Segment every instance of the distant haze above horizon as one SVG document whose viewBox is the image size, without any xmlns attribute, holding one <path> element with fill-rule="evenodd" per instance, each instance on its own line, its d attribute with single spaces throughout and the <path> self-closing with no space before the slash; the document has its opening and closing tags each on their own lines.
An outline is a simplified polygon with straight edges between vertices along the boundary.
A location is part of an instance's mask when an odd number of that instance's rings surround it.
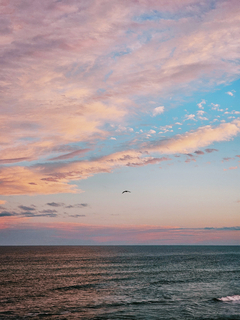
<svg viewBox="0 0 240 320">
<path fill-rule="evenodd" d="M 107 0 L 78 1 L 74 0 L 10 1 L 0 3 L 0 69 L 1 110 L 0 117 L 0 245 L 127 245 L 132 244 L 173 245 L 240 245 L 240 71 L 240 6 L 238 0 L 172 0 L 131 0 L 127 1 Z"/>
</svg>

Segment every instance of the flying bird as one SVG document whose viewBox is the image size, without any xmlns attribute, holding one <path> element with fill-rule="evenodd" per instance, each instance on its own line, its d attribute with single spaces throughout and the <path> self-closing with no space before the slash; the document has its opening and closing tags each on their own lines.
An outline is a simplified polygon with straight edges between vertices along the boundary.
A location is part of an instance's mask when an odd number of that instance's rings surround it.
<svg viewBox="0 0 240 320">
<path fill-rule="evenodd" d="M 131 193 L 131 191 L 125 190 L 121 193 L 123 194 L 124 193 L 128 193 L 126 192 Z"/>
</svg>

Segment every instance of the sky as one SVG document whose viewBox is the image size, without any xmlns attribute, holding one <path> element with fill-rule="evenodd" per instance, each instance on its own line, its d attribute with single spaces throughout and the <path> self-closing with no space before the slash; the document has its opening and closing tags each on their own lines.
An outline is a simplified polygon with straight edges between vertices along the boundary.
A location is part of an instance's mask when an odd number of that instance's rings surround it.
<svg viewBox="0 0 240 320">
<path fill-rule="evenodd" d="M 240 73 L 240 8 L 238 0 L 93 0 L 86 1 L 64 0 L 2 0 L 0 6 L 0 90 L 1 94 L 0 121 L 0 245 L 240 245 Z M 125 189 L 132 192 L 122 194 Z"/>
</svg>

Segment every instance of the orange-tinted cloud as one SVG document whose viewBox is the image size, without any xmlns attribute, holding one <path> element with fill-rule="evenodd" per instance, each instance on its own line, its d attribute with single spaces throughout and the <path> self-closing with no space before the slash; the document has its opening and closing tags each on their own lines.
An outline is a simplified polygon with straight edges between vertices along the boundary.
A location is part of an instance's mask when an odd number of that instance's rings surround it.
<svg viewBox="0 0 240 320">
<path fill-rule="evenodd" d="M 1 182 L 0 187 L 2 194 L 7 195 L 12 195 L 29 194 L 27 195 L 36 194 L 41 194 L 64 193 L 69 192 L 76 193 L 76 186 L 72 185 L 68 185 L 67 180 L 64 178 L 57 182 L 53 179 L 44 179 L 44 175 L 37 171 L 32 170 L 26 167 L 16 167 L 9 167 L 0 169 L 1 175 Z M 80 190 L 77 191 L 80 192 Z"/>
</svg>

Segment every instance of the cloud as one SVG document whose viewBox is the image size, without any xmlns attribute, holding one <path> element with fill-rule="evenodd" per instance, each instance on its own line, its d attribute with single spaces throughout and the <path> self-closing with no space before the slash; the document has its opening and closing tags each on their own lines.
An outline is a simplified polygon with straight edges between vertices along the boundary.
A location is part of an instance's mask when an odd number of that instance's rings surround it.
<svg viewBox="0 0 240 320">
<path fill-rule="evenodd" d="M 156 132 L 156 131 L 151 129 L 150 131 L 149 129 L 149 134 L 155 134 Z"/>
<path fill-rule="evenodd" d="M 26 223 L 20 224 L 12 221 L 11 229 L 14 233 L 14 243 L 8 236 L 7 232 L 1 231 L 0 236 L 1 243 L 8 244 L 22 244 L 18 234 L 25 235 L 26 240 L 25 244 L 34 242 L 37 237 L 37 243 L 60 244 L 126 244 L 195 244 L 239 244 L 239 226 L 214 227 L 196 228 L 184 228 L 177 226 L 153 226 L 149 225 L 121 226 L 113 226 L 105 225 L 101 226 L 91 225 L 76 222 L 34 223 Z M 28 237 L 31 230 L 32 237 Z"/>
<path fill-rule="evenodd" d="M 69 181 L 85 179 L 98 173 L 111 172 L 117 168 L 125 166 L 136 167 L 159 163 L 163 159 L 149 155 L 156 152 L 167 155 L 179 153 L 185 154 L 193 152 L 197 149 L 208 146 L 215 142 L 228 141 L 237 135 L 240 131 L 240 121 L 238 119 L 228 123 L 223 123 L 215 127 L 208 125 L 186 133 L 177 135 L 168 139 L 145 142 L 140 145 L 138 150 L 127 150 L 118 152 L 90 160 L 68 162 L 60 164 L 48 164 L 38 165 L 32 168 L 10 167 L 1 170 L 1 178 L 0 191 L 2 195 L 17 194 L 36 194 L 40 193 L 44 194 L 59 193 L 73 193 L 80 192 L 75 185 L 69 184 Z M 218 149 L 205 149 L 208 154 Z M 34 185 L 30 184 L 34 180 Z"/>
<path fill-rule="evenodd" d="M 59 207 L 64 206 L 64 203 L 60 203 L 52 202 L 51 203 L 47 203 L 48 206 Z"/>
<path fill-rule="evenodd" d="M 109 134 L 103 127 L 107 121 L 119 122 L 132 111 L 127 108 L 133 105 L 133 96 L 153 94 L 160 96 L 165 95 L 175 90 L 188 90 L 193 86 L 193 82 L 202 82 L 202 70 L 207 70 L 206 77 L 219 81 L 221 74 L 227 82 L 227 74 L 231 79 L 238 71 L 233 61 L 238 61 L 239 55 L 234 45 L 238 29 L 236 23 L 237 15 L 234 2 L 226 6 L 224 20 L 222 16 L 223 4 L 217 4 L 214 9 L 204 4 L 200 22 L 195 19 L 195 14 L 199 14 L 199 5 L 194 1 L 186 1 L 169 5 L 161 1 L 159 5 L 152 1 L 135 2 L 131 0 L 126 7 L 117 1 L 100 2 L 97 7 L 91 2 L 84 6 L 80 3 L 69 2 L 61 5 L 56 2 L 51 8 L 45 3 L 41 6 L 32 4 L 21 10 L 12 3 L 6 4 L 4 8 L 8 13 L 6 20 L 12 28 L 2 50 L 1 69 L 3 73 L 2 83 L 4 95 L 1 119 L 1 140 L 4 150 L 1 162 L 30 161 L 51 155 L 51 161 L 68 159 L 79 154 L 75 151 L 55 157 L 51 152 L 61 145 L 81 141 L 92 141 L 98 138 L 105 139 Z M 169 19 L 149 20 L 141 19 L 142 14 L 159 10 L 165 14 L 166 7 L 175 16 Z M 21 113 L 16 117 L 8 117 L 7 107 L 10 103 L 17 111 L 21 105 Z M 156 115 L 163 112 L 165 107 L 161 106 L 152 111 Z M 46 21 L 38 17 L 43 15 L 49 21 L 56 21 L 46 27 Z M 145 33 L 152 36 L 149 42 L 142 41 Z M 109 19 L 101 18 L 103 10 Z M 164 42 L 164 50 L 159 48 L 159 44 Z M 220 46 L 221 41 L 225 41 L 226 47 Z M 214 22 L 208 19 L 214 13 Z M 226 50 L 229 45 L 233 50 Z M 156 59 L 148 59 L 152 55 Z M 188 4 L 192 5 L 190 11 Z"/>
<path fill-rule="evenodd" d="M 7 203 L 6 202 L 6 200 L 0 200 L 0 205 L 3 204 Z"/>
<path fill-rule="evenodd" d="M 2 159 L 0 159 L 0 163 L 5 163 L 5 164 L 9 163 L 13 163 L 25 161 L 32 160 L 28 157 L 24 157 L 20 158 L 4 159 L 6 158 Z"/>
<path fill-rule="evenodd" d="M 0 122 L 0 142 L 1 150 L 0 163 L 9 165 L 0 168 L 1 179 L 0 193 L 4 195 L 70 193 L 80 192 L 72 182 L 102 172 L 110 172 L 120 166 L 141 166 L 160 162 L 161 158 L 149 155 L 152 151 L 166 154 L 194 152 L 198 148 L 209 146 L 214 142 L 224 141 L 235 137 L 240 126 L 235 121 L 216 128 L 206 126 L 185 134 L 160 141 L 146 143 L 143 150 L 138 145 L 136 150 L 124 150 L 116 154 L 108 148 L 106 158 L 99 154 L 99 148 L 114 135 L 108 124 L 115 124 L 118 133 L 133 134 L 134 130 L 124 124 L 140 110 L 146 114 L 156 116 L 172 106 L 160 106 L 152 110 L 152 105 L 144 102 L 153 96 L 160 104 L 171 96 L 177 101 L 184 93 L 189 94 L 198 89 L 210 88 L 216 84 L 224 84 L 238 77 L 240 55 L 236 41 L 239 36 L 239 17 L 237 0 L 217 1 L 213 7 L 209 1 L 201 2 L 201 6 L 197 0 L 169 1 L 137 1 L 129 0 L 127 4 L 120 1 L 91 1 L 84 3 L 80 1 L 57 1 L 49 5 L 48 1 L 44 0 L 40 3 L 27 1 L 27 5 L 11 2 L 4 2 L 3 8 L 5 15 L 0 50 L 1 60 L 0 90 L 2 94 Z M 99 155 L 98 159 L 79 160 L 89 149 Z M 202 110 L 207 101 L 203 100 L 197 106 Z M 196 115 L 187 115 L 185 120 L 194 120 Z M 164 133 L 171 131 L 166 126 Z M 204 116 L 199 120 L 208 120 Z"/>
<path fill-rule="evenodd" d="M 196 161 L 193 157 L 192 159 L 189 158 L 185 160 L 185 163 L 189 163 L 193 161 L 193 162 L 197 162 Z"/>
<path fill-rule="evenodd" d="M 216 152 L 219 150 L 211 148 L 208 148 L 204 150 L 208 153 Z"/>
<path fill-rule="evenodd" d="M 203 151 L 198 150 L 196 151 L 193 152 L 199 155 L 203 155 L 205 153 Z"/>
<path fill-rule="evenodd" d="M 206 227 L 203 229 L 208 230 L 213 230 L 224 231 L 222 230 L 229 231 L 238 231 L 240 230 L 240 226 L 236 226 L 232 227 L 222 227 L 218 228 L 210 227 Z"/>
<path fill-rule="evenodd" d="M 43 216 L 47 217 L 45 216 L 52 217 L 57 217 L 57 211 L 55 210 L 49 210 L 51 209 L 39 211 L 41 213 L 37 215 L 33 215 L 36 216 Z"/>
<path fill-rule="evenodd" d="M 165 106 L 158 106 L 160 107 L 156 107 L 153 111 L 153 116 L 155 116 L 159 114 L 162 114 L 163 113 L 165 108 L 163 107 Z"/>
<path fill-rule="evenodd" d="M 175 137 L 157 142 L 156 141 L 154 146 L 149 146 L 148 151 L 156 151 L 167 154 L 181 153 L 185 153 L 194 152 L 194 150 L 207 146 L 215 142 L 225 141 L 229 140 L 235 136 L 240 132 L 240 120 L 234 120 L 233 122 L 220 124 L 218 127 L 213 127 L 209 125 L 202 127 L 200 127 L 195 131 L 188 132 L 184 134 L 175 136 Z M 217 149 L 206 149 L 205 152 L 209 153 Z"/>
<path fill-rule="evenodd" d="M 74 214 L 76 215 L 69 215 L 69 217 L 77 218 L 81 217 L 85 217 L 87 215 Z"/>
<path fill-rule="evenodd" d="M 231 96 L 234 96 L 234 94 L 230 91 L 225 93 L 229 95 Z"/>
<path fill-rule="evenodd" d="M 11 212 L 5 211 L 1 211 L 3 212 L 0 212 L 0 217 L 5 217 L 15 215 Z"/>
<path fill-rule="evenodd" d="M 201 116 L 206 112 L 202 110 L 198 110 L 200 111 L 197 111 L 197 115 L 200 116 Z"/>
<path fill-rule="evenodd" d="M 204 99 L 198 104 L 197 104 L 200 109 L 204 109 L 203 104 L 206 104 L 206 101 Z"/>
<path fill-rule="evenodd" d="M 234 158 L 226 157 L 224 158 L 223 158 L 222 162 L 229 161 L 230 160 L 234 160 Z"/>
<path fill-rule="evenodd" d="M 185 117 L 185 121 L 188 120 L 196 120 L 195 117 L 195 115 L 193 114 L 189 114 L 191 115 L 186 115 Z"/>
<path fill-rule="evenodd" d="M 36 210 L 35 206 L 31 207 L 23 206 L 25 205 L 21 205 L 17 207 L 20 209 L 26 211 L 35 211 Z"/>
<path fill-rule="evenodd" d="M 220 105 L 218 104 L 211 103 L 212 107 L 212 110 L 219 110 Z"/>
<path fill-rule="evenodd" d="M 28 211 L 23 211 L 19 212 L 13 211 L 4 211 L 0 212 L 0 217 L 24 217 L 28 218 L 39 217 L 57 217 L 57 215 L 58 215 L 56 210 L 45 210 L 39 211 L 39 212 L 34 209 L 34 211 L 31 207 L 29 208 L 28 209 Z M 19 206 L 19 207 L 22 211 L 24 207 L 27 208 L 27 207 L 23 206 Z"/>
<path fill-rule="evenodd" d="M 0 189 L 3 195 L 8 195 L 31 194 L 47 194 L 64 193 L 68 192 L 73 193 L 80 192 L 80 190 L 77 191 L 75 185 L 68 185 L 67 180 L 65 179 L 58 180 L 50 179 L 43 174 L 41 172 L 40 168 L 38 169 L 16 166 L 18 167 L 8 167 L 0 169 L 1 176 L 1 180 Z"/>
<path fill-rule="evenodd" d="M 84 208 L 90 206 L 86 203 L 80 203 L 82 204 L 78 204 L 65 206 L 65 208 Z"/>
<path fill-rule="evenodd" d="M 66 154 L 56 157 L 50 159 L 51 161 L 56 160 L 64 160 L 72 158 L 80 155 L 85 153 L 91 149 L 80 149 L 82 150 L 77 150 L 69 153 L 67 154 Z"/>
</svg>

